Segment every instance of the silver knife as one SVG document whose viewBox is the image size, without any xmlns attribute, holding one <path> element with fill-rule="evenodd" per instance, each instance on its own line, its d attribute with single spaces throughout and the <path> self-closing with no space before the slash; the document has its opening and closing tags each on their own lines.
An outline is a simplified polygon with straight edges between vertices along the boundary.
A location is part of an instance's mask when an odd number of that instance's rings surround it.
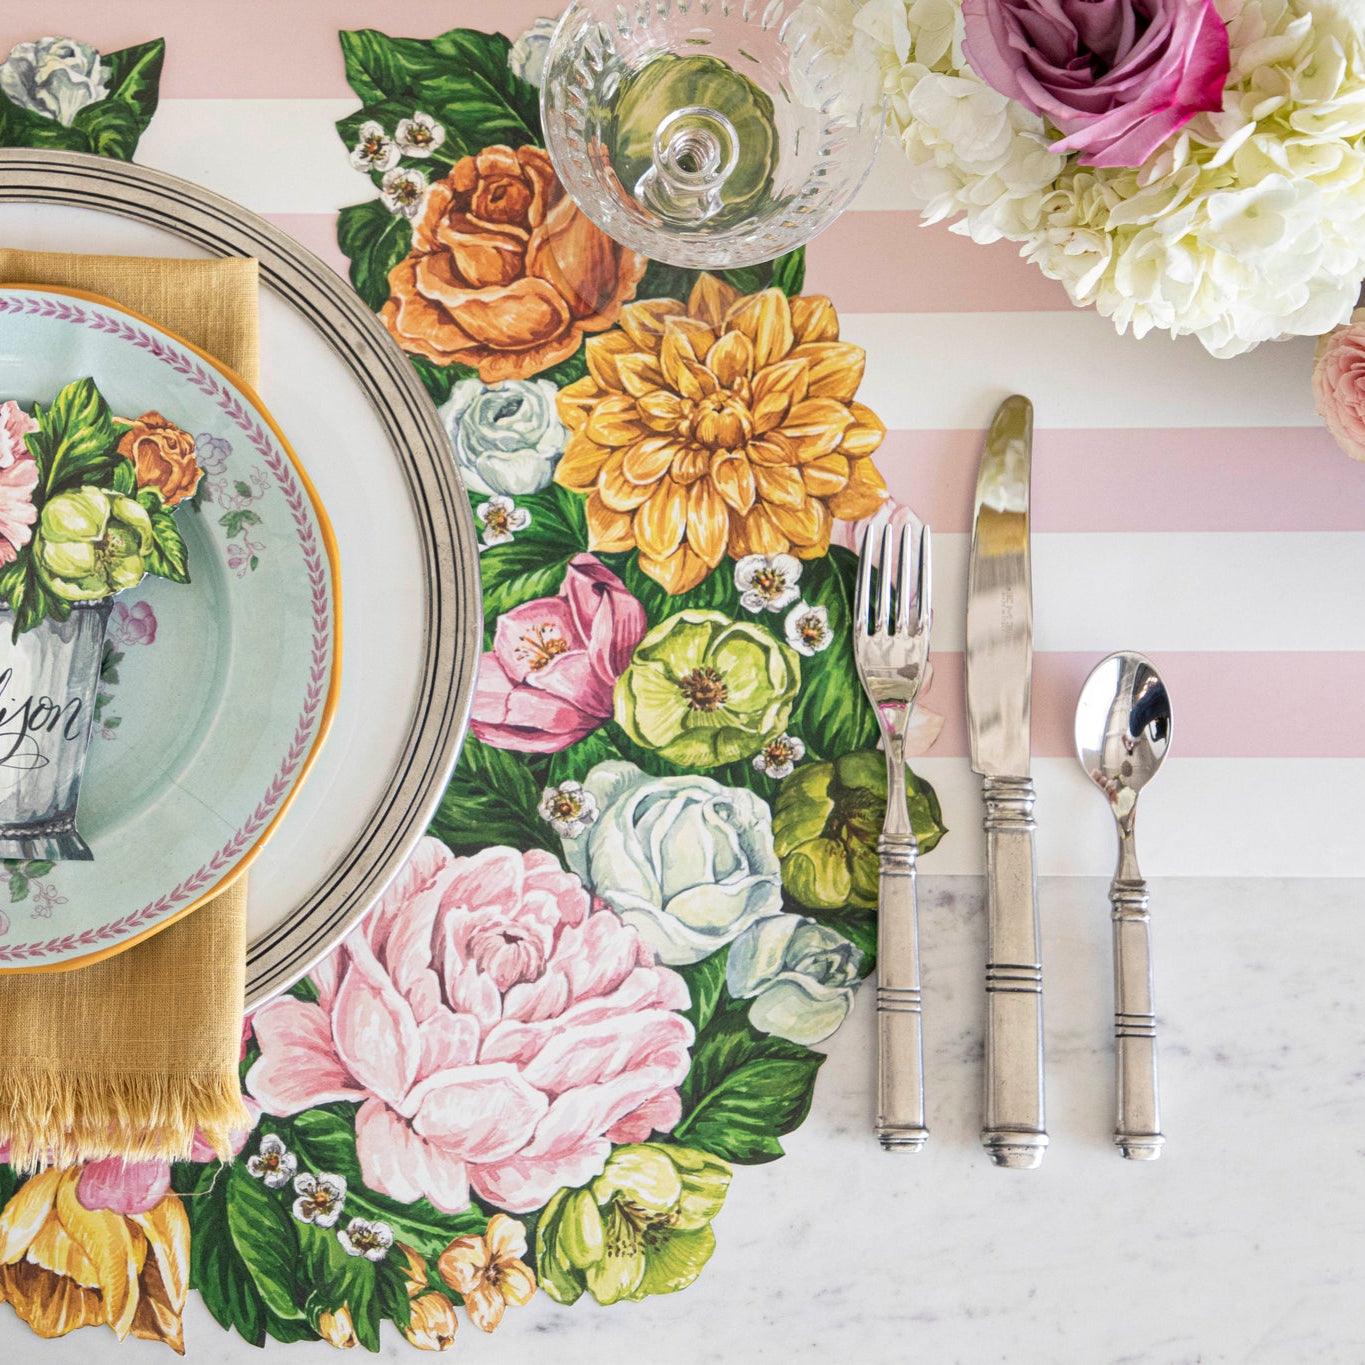
<svg viewBox="0 0 1365 1365">
<path fill-rule="evenodd" d="M 1008 397 L 993 418 L 980 463 L 970 557 L 966 630 L 966 687 L 972 766 L 983 778 L 987 848 L 987 1026 L 985 1052 L 985 1115 L 981 1139 L 996 1166 L 1022 1170 L 1040 1166 L 1047 1144 L 1044 1101 L 1041 965 L 1030 748 L 1030 703 L 1032 660 L 1032 611 L 1029 536 L 1029 496 L 1033 411 L 1026 397 Z"/>
</svg>

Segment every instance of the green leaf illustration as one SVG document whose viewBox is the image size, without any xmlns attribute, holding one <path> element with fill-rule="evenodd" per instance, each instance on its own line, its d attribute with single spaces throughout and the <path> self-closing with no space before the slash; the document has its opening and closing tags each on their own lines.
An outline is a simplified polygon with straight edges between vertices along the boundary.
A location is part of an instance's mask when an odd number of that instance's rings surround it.
<svg viewBox="0 0 1365 1365">
<path fill-rule="evenodd" d="M 11 874 L 9 882 L 10 903 L 18 903 L 27 899 L 29 892 L 29 878 L 20 872 L 16 871 Z"/>
<path fill-rule="evenodd" d="M 117 452 L 117 433 L 107 404 L 90 378 L 82 378 L 66 385 L 46 409 L 35 405 L 34 414 L 40 429 L 26 437 L 29 449 L 36 459 L 44 497 L 85 484 L 104 486 L 112 479 L 116 465 L 127 462 Z"/>
<path fill-rule="evenodd" d="M 842 547 L 832 546 L 826 559 L 804 561 L 799 586 L 804 603 L 826 608 L 831 641 L 824 650 L 802 659 L 802 688 L 787 729 L 806 743 L 809 759 L 832 759 L 854 750 L 875 748 L 879 735 L 875 713 L 859 682 L 852 647 L 852 600 L 856 571 L 856 557 Z M 781 636 L 789 609 L 765 617 L 770 627 Z"/>
<path fill-rule="evenodd" d="M 270 1189 L 249 1174 L 244 1162 L 235 1162 L 226 1169 L 226 1227 L 237 1252 L 248 1271 L 264 1305 L 279 1318 L 289 1319 L 303 1316 L 298 1289 L 299 1239 L 288 1193 Z"/>
<path fill-rule="evenodd" d="M 804 1120 L 810 1108 L 816 1074 L 826 1058 L 808 1048 L 757 1032 L 748 1024 L 748 1002 L 736 1002 L 719 1011 L 704 1028 L 693 1049 L 692 1066 L 681 1088 L 683 1116 L 671 1135 L 677 1141 L 700 1148 L 735 1163 L 754 1164 L 772 1161 L 784 1153 L 778 1138 L 796 1129 Z"/>
<path fill-rule="evenodd" d="M 352 285 L 371 309 L 377 312 L 389 298 L 388 274 L 405 257 L 411 245 L 412 225 L 408 218 L 391 213 L 379 199 L 342 208 L 338 217 L 337 238 L 340 249 L 351 260 L 350 277 Z"/>
<path fill-rule="evenodd" d="M 165 53 L 165 40 L 160 38 L 104 55 L 103 59 L 109 70 L 107 84 L 111 93 L 107 98 L 129 108 L 139 123 L 140 131 L 144 131 L 158 107 L 160 81 Z"/>
<path fill-rule="evenodd" d="M 85 107 L 73 119 L 72 128 L 83 133 L 87 141 L 87 149 L 94 154 L 124 161 L 131 160 L 144 127 L 133 108 L 109 97 Z"/>
<path fill-rule="evenodd" d="M 498 843 L 522 850 L 540 848 L 559 856 L 560 844 L 549 823 L 540 817 L 537 810 L 541 791 L 525 762 L 515 754 L 486 745 L 471 735 L 467 737 L 454 775 L 428 830 L 456 853 L 471 854 Z"/>
<path fill-rule="evenodd" d="M 508 65 L 510 42 L 502 35 L 455 29 L 428 40 L 393 38 L 374 30 L 343 31 L 340 36 L 348 83 L 366 106 L 406 99 L 409 106 L 428 113 L 446 128 L 447 141 L 457 143 L 459 156 L 498 143 L 517 146 L 540 143 L 537 89 L 513 76 Z M 457 154 L 444 145 L 442 151 L 453 157 Z"/>
<path fill-rule="evenodd" d="M 554 484 L 538 493 L 516 498 L 516 505 L 530 514 L 530 525 L 516 533 L 514 541 L 486 549 L 480 557 L 487 644 L 491 645 L 491 629 L 495 617 L 528 600 L 555 594 L 562 583 L 565 567 L 572 557 L 587 550 L 585 499 Z"/>
<path fill-rule="evenodd" d="M 191 1225 L 190 1285 L 198 1291 L 211 1314 L 225 1329 L 234 1330 L 252 1345 L 263 1346 L 267 1335 L 284 1342 L 318 1337 L 302 1315 L 279 1316 L 266 1306 L 249 1267 L 239 1253 L 228 1224 L 229 1173 L 233 1168 L 212 1162 L 202 1165 L 183 1163 L 172 1165 L 172 1186 L 181 1197 Z"/>
<path fill-rule="evenodd" d="M 558 786 L 566 781 L 581 781 L 592 767 L 601 762 L 621 759 L 622 755 L 607 729 L 598 729 L 569 747 L 551 755 L 546 776 L 546 785 Z"/>
<path fill-rule="evenodd" d="M 187 549 L 178 529 L 173 512 L 161 505 L 157 495 L 156 505 L 147 507 L 152 523 L 153 547 L 146 557 L 148 572 L 177 583 L 186 583 L 190 581 Z"/>
<path fill-rule="evenodd" d="M 804 288 L 806 260 L 804 246 L 772 261 L 771 283 L 782 290 L 789 298 L 799 295 Z"/>
<path fill-rule="evenodd" d="M 246 526 L 260 524 L 260 516 L 250 508 L 229 511 L 219 518 L 219 524 L 226 529 L 229 538 L 234 538 L 241 535 Z"/>
<path fill-rule="evenodd" d="M 314 1321 L 319 1312 L 344 1307 L 348 1310 L 358 1342 L 370 1352 L 379 1352 L 379 1314 L 375 1265 L 364 1257 L 348 1255 L 338 1240 L 335 1231 L 301 1224 L 298 1231 L 300 1251 L 298 1277 L 305 1288 L 304 1305 L 306 1315 Z M 348 1190 L 347 1206 L 337 1226 L 344 1226 L 354 1214 Z"/>
<path fill-rule="evenodd" d="M 688 987 L 691 1001 L 684 1013 L 699 1034 L 707 1027 L 725 996 L 724 989 L 728 947 L 717 952 L 697 963 L 675 969 L 682 976 Z"/>
<path fill-rule="evenodd" d="M 125 496 L 133 496 L 137 490 L 136 470 L 132 461 L 121 457 L 114 466 L 110 482 L 111 489 Z"/>
</svg>

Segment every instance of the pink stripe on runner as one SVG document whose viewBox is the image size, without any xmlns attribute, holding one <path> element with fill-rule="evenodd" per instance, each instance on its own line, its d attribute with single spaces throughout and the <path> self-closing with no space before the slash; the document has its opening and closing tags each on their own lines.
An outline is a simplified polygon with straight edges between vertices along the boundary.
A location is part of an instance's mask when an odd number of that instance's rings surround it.
<svg viewBox="0 0 1365 1365">
<path fill-rule="evenodd" d="M 853 208 L 807 246 L 806 291 L 830 295 L 840 312 L 908 313 L 1065 310 L 1071 307 L 1064 288 L 1019 257 L 1017 246 L 1003 241 L 985 247 L 949 231 L 945 225 L 921 225 L 912 213 L 885 210 L 861 211 Z"/>
<path fill-rule="evenodd" d="M 1152 654 L 1170 690 L 1174 719 L 1172 754 L 1189 758 L 1365 758 L 1365 728 L 1360 699 L 1365 693 L 1365 652 L 1200 652 Z M 1032 752 L 1036 758 L 1072 756 L 1074 705 L 1084 679 L 1103 654 L 1099 653 L 1043 653 L 1035 655 Z M 923 704 L 944 716 L 944 727 L 931 753 L 936 758 L 968 755 L 962 654 L 934 653 L 933 679 Z"/>
<path fill-rule="evenodd" d="M 340 29 L 376 28 L 398 36 L 430 37 L 457 26 L 501 31 L 515 37 L 539 15 L 559 12 L 556 0 L 497 0 L 496 5 L 476 0 L 382 0 L 184 0 L 141 0 L 137 5 L 112 3 L 108 0 L 42 0 L 42 4 L 6 5 L 0 20 L 0 54 L 17 42 L 52 34 L 69 35 L 109 51 L 164 36 L 168 51 L 160 94 L 166 98 L 346 98 L 352 95 L 346 83 L 337 35 Z"/>
<path fill-rule="evenodd" d="M 1035 434 L 1033 470 L 1033 527 L 1035 531 L 1313 531 L 1365 530 L 1365 467 L 1345 456 L 1323 428 L 1196 428 L 1104 430 L 1038 430 Z M 876 458 L 893 493 L 941 532 L 969 532 L 982 432 L 964 430 L 890 431 Z"/>
<path fill-rule="evenodd" d="M 265 214 L 268 220 L 316 255 L 345 278 L 349 273 L 349 261 L 336 243 L 337 216 L 333 214 Z"/>
</svg>

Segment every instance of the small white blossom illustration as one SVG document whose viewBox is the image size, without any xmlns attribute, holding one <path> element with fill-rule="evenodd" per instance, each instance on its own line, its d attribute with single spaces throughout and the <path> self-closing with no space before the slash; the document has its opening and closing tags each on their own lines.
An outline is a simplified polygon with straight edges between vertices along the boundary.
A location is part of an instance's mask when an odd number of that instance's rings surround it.
<svg viewBox="0 0 1365 1365">
<path fill-rule="evenodd" d="M 784 733 L 767 743 L 753 759 L 753 767 L 776 781 L 790 776 L 796 764 L 805 756 L 806 746 L 799 738 Z"/>
<path fill-rule="evenodd" d="M 369 1221 L 359 1218 L 352 1218 L 346 1228 L 338 1231 L 337 1239 L 349 1256 L 362 1256 L 371 1261 L 383 1261 L 394 1240 L 392 1229 L 387 1223 L 380 1221 Z"/>
<path fill-rule="evenodd" d="M 248 1159 L 246 1164 L 249 1175 L 262 1180 L 267 1187 L 280 1188 L 288 1183 L 297 1170 L 297 1158 L 277 1135 L 271 1134 L 262 1137 L 257 1154 Z"/>
<path fill-rule="evenodd" d="M 428 186 L 427 178 L 420 170 L 396 168 L 386 173 L 381 184 L 381 200 L 391 213 L 414 219 L 421 210 Z"/>
<path fill-rule="evenodd" d="M 294 1179 L 294 1188 L 299 1197 L 293 1202 L 293 1215 L 299 1221 L 330 1229 L 338 1220 L 344 1205 L 347 1185 L 344 1176 L 322 1173 L 316 1176 L 302 1172 Z"/>
<path fill-rule="evenodd" d="M 505 495 L 495 495 L 476 510 L 476 516 L 481 526 L 481 540 L 485 548 L 512 542 L 515 534 L 529 525 L 531 520 L 530 513 L 523 509 L 517 508 L 512 498 Z"/>
<path fill-rule="evenodd" d="M 400 155 L 400 149 L 377 121 L 366 121 L 359 130 L 357 143 L 350 155 L 350 163 L 355 169 L 367 173 L 372 171 L 387 172 L 397 165 Z"/>
<path fill-rule="evenodd" d="M 797 600 L 799 595 L 798 583 L 802 572 L 802 565 L 795 557 L 784 554 L 770 556 L 755 554 L 743 557 L 736 563 L 734 571 L 735 584 L 741 595 L 741 605 L 750 612 L 778 612 Z"/>
<path fill-rule="evenodd" d="M 401 120 L 397 126 L 394 139 L 402 155 L 415 158 L 428 158 L 443 144 L 445 137 L 445 129 L 430 116 L 421 112 L 415 112 L 411 118 Z"/>
<path fill-rule="evenodd" d="M 823 606 L 811 606 L 803 601 L 793 608 L 785 619 L 785 637 L 788 644 L 804 656 L 812 656 L 828 648 L 833 639 L 828 619 L 828 610 Z"/>
<path fill-rule="evenodd" d="M 545 789 L 538 807 L 540 816 L 549 822 L 557 834 L 566 839 L 577 838 L 598 819 L 599 811 L 596 797 L 575 781 L 567 781 L 558 786 Z"/>
</svg>

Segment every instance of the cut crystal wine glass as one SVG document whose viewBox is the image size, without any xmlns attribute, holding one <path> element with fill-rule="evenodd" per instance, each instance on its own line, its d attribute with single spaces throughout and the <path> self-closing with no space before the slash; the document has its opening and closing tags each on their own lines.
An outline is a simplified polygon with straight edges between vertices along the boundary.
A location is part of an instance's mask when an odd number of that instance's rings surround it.
<svg viewBox="0 0 1365 1365">
<path fill-rule="evenodd" d="M 853 197 L 872 165 L 884 119 L 879 71 L 871 61 L 850 60 L 850 45 L 830 41 L 829 11 L 817 0 L 575 0 L 564 13 L 549 45 L 541 88 L 541 110 L 548 151 L 565 187 L 586 214 L 610 236 L 646 256 L 683 267 L 717 269 L 758 263 L 792 250 L 826 228 Z"/>
</svg>

